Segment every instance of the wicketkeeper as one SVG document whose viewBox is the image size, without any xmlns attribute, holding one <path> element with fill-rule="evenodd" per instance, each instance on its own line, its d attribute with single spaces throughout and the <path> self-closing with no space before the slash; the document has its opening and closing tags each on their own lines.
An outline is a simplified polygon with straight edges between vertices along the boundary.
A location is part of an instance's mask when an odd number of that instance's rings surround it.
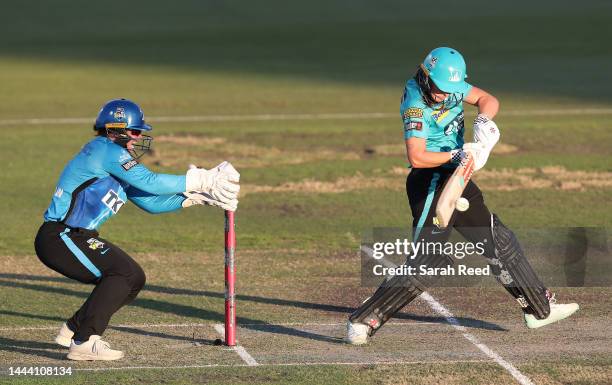
<svg viewBox="0 0 612 385">
<path fill-rule="evenodd" d="M 137 262 L 117 246 L 100 236 L 97 230 L 104 222 L 117 213 L 128 200 L 147 212 L 154 214 L 174 211 L 183 207 L 206 204 L 233 211 L 237 209 L 240 175 L 229 162 L 224 162 L 209 170 L 192 167 L 183 175 L 155 174 L 138 161 L 149 148 L 153 137 L 143 134 L 152 130 L 151 126 L 145 123 L 143 112 L 137 104 L 124 98 L 107 102 L 101 109 L 94 124 L 95 138 L 89 141 L 64 168 L 35 240 L 35 249 L 40 260 L 48 267 L 69 278 L 95 286 L 87 300 L 61 328 L 55 342 L 70 349 L 67 358 L 74 360 L 115 360 L 123 357 L 123 352 L 111 349 L 108 343 L 101 339 L 112 315 L 135 298 L 145 283 L 145 274 Z"/>
<path fill-rule="evenodd" d="M 412 169 L 406 181 L 406 189 L 413 217 L 414 241 L 446 243 L 454 227 L 472 243 L 484 242 L 486 257 L 496 278 L 517 301 L 523 311 L 527 328 L 537 328 L 565 318 L 579 309 L 577 304 L 556 304 L 553 295 L 540 280 L 525 257 L 516 237 L 485 204 L 482 193 L 475 183 L 470 180 L 461 196 L 469 201 L 469 210 L 453 215 L 450 225 L 443 229 L 435 227 L 435 210 L 442 187 L 459 163 L 465 159 L 468 150 L 474 155 L 475 171 L 483 167 L 500 136 L 497 125 L 492 120 L 498 112 L 499 102 L 494 96 L 466 82 L 466 64 L 461 54 L 455 49 L 442 47 L 432 50 L 419 66 L 414 77 L 407 81 L 399 109 L 403 121 L 407 154 Z M 409 276 L 395 276 L 387 280 L 350 316 L 347 326 L 347 341 L 352 344 L 363 344 L 390 318 L 434 283 L 436 276 L 415 275 Z M 441 255 L 419 255 L 409 263 L 415 266 L 444 267 L 454 264 L 451 256 Z M 477 107 L 478 114 L 474 122 L 474 142 L 464 143 L 464 102 Z"/>
</svg>

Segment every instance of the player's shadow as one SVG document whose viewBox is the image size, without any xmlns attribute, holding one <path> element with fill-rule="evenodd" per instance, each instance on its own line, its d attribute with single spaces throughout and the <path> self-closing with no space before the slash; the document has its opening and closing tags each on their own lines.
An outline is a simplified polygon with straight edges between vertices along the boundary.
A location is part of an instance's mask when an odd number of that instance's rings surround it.
<svg viewBox="0 0 612 385">
<path fill-rule="evenodd" d="M 0 286 L 11 287 L 32 290 L 41 292 L 58 294 L 85 299 L 89 294 L 88 292 L 80 291 L 62 287 L 51 286 L 26 282 L 23 280 L 48 281 L 66 283 L 72 283 L 72 281 L 57 277 L 50 277 L 19 274 L 10 274 L 0 273 Z M 132 306 L 182 316 L 222 323 L 225 315 L 189 305 L 180 304 L 156 299 L 140 298 L 129 304 Z M 333 343 L 343 343 L 340 338 L 333 337 L 308 331 L 301 330 L 288 326 L 270 324 L 265 321 L 244 317 L 239 317 L 238 320 L 242 327 L 260 331 L 266 325 L 269 332 L 294 336 L 315 340 Z M 145 334 L 150 333 L 133 328 L 125 328 L 124 331 L 133 332 L 137 330 L 139 334 Z M 172 338 L 174 337 L 166 334 L 166 338 L 178 339 L 182 339 L 186 337 Z M 11 280 L 5 278 L 17 279 L 17 281 Z M 159 336 L 164 335 L 161 332 Z"/>
<path fill-rule="evenodd" d="M 89 293 L 60 287 L 41 285 L 22 281 L 56 282 L 78 284 L 77 282 L 61 277 L 53 277 L 23 274 L 0 273 L 0 286 L 19 287 L 33 290 L 86 298 Z M 157 299 L 138 298 L 130 305 L 177 315 L 222 323 L 224 319 L 223 314 L 188 305 L 165 301 Z M 293 300 L 246 295 L 237 295 L 237 300 L 241 301 L 313 310 L 350 314 L 355 308 L 340 305 L 324 304 Z M 242 327 L 261 331 L 263 326 L 268 332 L 289 335 L 328 342 L 342 342 L 337 338 L 328 336 L 287 326 L 273 324 L 260 320 L 244 317 L 239 317 L 239 322 Z M 178 288 L 146 284 L 144 291 L 173 295 L 224 298 L 224 294 L 219 292 Z M 507 329 L 493 323 L 468 317 L 456 317 L 460 324 L 465 327 L 497 331 L 507 331 Z M 393 318 L 413 321 L 446 324 L 447 320 L 443 317 L 418 315 L 403 313 L 399 313 Z"/>
<path fill-rule="evenodd" d="M 4 351 L 12 353 L 18 352 L 17 353 L 60 360 L 65 359 L 66 353 L 59 350 L 59 346 L 55 344 L 43 342 L 12 339 L 13 338 L 0 337 L 0 351 Z"/>
<path fill-rule="evenodd" d="M 109 326 L 109 329 L 140 335 L 175 340 L 179 340 L 201 344 L 208 345 L 212 345 L 214 341 L 195 337 L 195 335 L 191 337 L 151 331 L 149 330 L 143 330 L 137 327 L 123 326 L 117 325 L 119 326 Z M 58 329 L 61 322 L 66 322 L 64 318 L 39 314 L 26 313 L 6 310 L 0 310 L 0 315 L 16 316 L 25 318 L 45 320 L 58 322 Z"/>
</svg>

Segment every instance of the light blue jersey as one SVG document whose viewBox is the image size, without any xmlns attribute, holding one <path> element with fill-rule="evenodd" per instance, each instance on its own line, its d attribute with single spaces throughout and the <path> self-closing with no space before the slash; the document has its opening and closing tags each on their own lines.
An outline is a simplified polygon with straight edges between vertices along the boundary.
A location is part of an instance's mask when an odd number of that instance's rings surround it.
<svg viewBox="0 0 612 385">
<path fill-rule="evenodd" d="M 158 174 L 151 171 L 134 159 L 127 150 L 105 137 L 96 137 L 85 145 L 81 150 L 66 166 L 61 175 L 50 205 L 44 215 L 44 220 L 62 222 L 70 227 L 94 230 L 100 227 L 102 223 L 118 212 L 128 199 L 144 210 L 153 213 L 169 212 L 179 209 L 185 198 L 181 193 L 186 189 L 186 176 Z"/>
<path fill-rule="evenodd" d="M 432 152 L 448 152 L 462 147 L 464 143 L 464 113 L 462 100 L 468 95 L 472 87 L 468 88 L 464 94 L 459 93 L 450 95 L 446 100 L 457 100 L 457 103 L 451 102 L 449 107 L 446 103 L 441 103 L 433 107 L 428 107 L 424 102 L 419 87 L 414 79 L 409 79 L 406 84 L 400 107 L 400 111 L 404 127 L 404 136 L 406 140 L 412 137 L 422 138 L 426 140 L 426 150 Z"/>
</svg>

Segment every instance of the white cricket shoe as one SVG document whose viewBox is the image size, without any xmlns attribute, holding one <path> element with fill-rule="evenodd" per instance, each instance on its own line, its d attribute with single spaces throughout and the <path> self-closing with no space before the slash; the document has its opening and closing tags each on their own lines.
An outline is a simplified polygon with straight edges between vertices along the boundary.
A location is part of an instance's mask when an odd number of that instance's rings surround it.
<svg viewBox="0 0 612 385">
<path fill-rule="evenodd" d="M 70 347 L 72 338 L 74 336 L 74 332 L 70 329 L 68 327 L 66 323 L 63 323 L 59 331 L 57 336 L 55 338 L 55 342 L 60 345 L 64 347 Z"/>
<path fill-rule="evenodd" d="M 568 317 L 574 313 L 579 309 L 579 305 L 577 303 L 563 304 L 557 304 L 555 299 L 554 293 L 550 299 L 550 313 L 548 317 L 544 319 L 538 319 L 534 316 L 530 314 L 525 314 L 524 317 L 527 328 L 533 329 L 548 325 L 557 321 L 564 319 Z"/>
<path fill-rule="evenodd" d="M 124 353 L 121 351 L 111 349 L 108 343 L 102 340 L 100 336 L 96 335 L 91 335 L 88 341 L 84 342 L 77 346 L 72 340 L 67 358 L 73 360 L 116 360 L 124 357 Z"/>
<path fill-rule="evenodd" d="M 362 345 L 367 343 L 369 335 L 370 326 L 366 325 L 362 323 L 353 323 L 349 321 L 347 323 L 347 331 L 346 342 L 353 345 Z"/>
</svg>

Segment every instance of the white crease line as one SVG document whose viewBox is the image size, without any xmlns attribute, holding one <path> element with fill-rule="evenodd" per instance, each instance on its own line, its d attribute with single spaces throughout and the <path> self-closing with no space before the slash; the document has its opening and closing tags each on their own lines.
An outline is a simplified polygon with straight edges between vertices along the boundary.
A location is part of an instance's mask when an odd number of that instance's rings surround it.
<svg viewBox="0 0 612 385">
<path fill-rule="evenodd" d="M 252 121 L 313 120 L 329 120 L 338 119 L 342 120 L 349 119 L 355 120 L 368 119 L 384 119 L 395 118 L 399 119 L 399 112 L 395 113 L 385 112 L 353 113 L 322 113 L 300 114 L 264 114 L 242 115 L 204 115 L 182 116 L 164 116 L 150 117 L 147 119 L 154 123 L 169 122 L 182 122 L 184 123 L 195 122 Z M 584 109 L 572 109 L 506 110 L 502 110 L 499 115 L 502 116 L 539 116 L 562 115 L 579 115 L 584 114 L 599 115 L 612 114 L 612 108 L 586 108 Z M 86 124 L 93 123 L 93 118 L 80 118 L 39 118 L 5 119 L 0 120 L 0 126 L 13 125 L 33 125 L 56 124 Z"/>
<path fill-rule="evenodd" d="M 257 366 L 259 365 L 255 359 L 248 353 L 244 347 L 237 345 L 230 348 L 234 350 L 247 365 L 248 366 Z M 214 328 L 223 338 L 225 335 L 225 328 L 223 324 L 215 324 Z"/>
<path fill-rule="evenodd" d="M 423 292 L 420 297 L 425 300 L 434 311 L 446 318 L 447 322 L 454 328 L 462 333 L 463 337 L 465 338 L 485 354 L 505 369 L 522 385 L 534 385 L 534 383 L 509 362 L 504 359 L 498 354 L 487 346 L 479 341 L 475 336 L 470 333 L 466 332 L 466 328 L 460 324 L 460 323 L 451 312 L 427 292 Z"/>
<path fill-rule="evenodd" d="M 419 299 L 423 300 L 437 313 L 445 318 L 448 324 L 462 333 L 463 337 L 465 338 L 485 354 L 505 369 L 522 385 L 534 385 L 532 381 L 518 370 L 512 364 L 505 360 L 498 354 L 482 343 L 473 335 L 466 331 L 466 327 L 462 325 L 450 311 L 427 292 L 423 292 L 419 297 Z M 368 246 L 362 245 L 360 249 L 361 251 L 371 258 L 374 258 L 372 249 Z M 378 261 L 388 267 L 398 267 L 394 263 L 383 258 Z"/>
<path fill-rule="evenodd" d="M 411 365 L 434 364 L 480 363 L 487 363 L 491 361 L 487 360 L 458 360 L 430 361 L 420 360 L 418 361 L 375 361 L 353 362 L 300 362 L 278 363 L 260 363 L 256 366 L 267 367 L 305 366 L 323 366 L 342 365 L 349 366 L 372 365 Z M 200 365 L 164 366 L 137 366 L 115 367 L 85 368 L 74 368 L 71 370 L 80 371 L 105 371 L 128 370 L 156 369 L 160 370 L 173 369 L 186 369 L 209 368 L 247 367 L 252 366 L 247 364 L 204 364 Z"/>
<path fill-rule="evenodd" d="M 109 325 L 109 328 L 172 328 L 205 327 L 210 327 L 214 323 L 181 323 L 175 324 L 169 323 L 167 324 L 162 323 L 158 324 L 129 324 Z M 346 322 L 326 323 L 308 323 L 288 322 L 286 323 L 241 323 L 237 328 L 251 326 L 261 328 L 268 328 L 298 326 L 308 327 L 309 326 L 344 326 Z M 60 323 L 54 326 L 11 327 L 6 327 L 0 328 L 0 331 L 17 331 L 40 330 L 59 330 L 60 326 Z M 440 322 L 425 322 L 412 321 L 408 322 L 389 322 L 384 325 L 389 326 L 397 326 L 404 325 L 417 326 L 440 325 Z"/>
</svg>

